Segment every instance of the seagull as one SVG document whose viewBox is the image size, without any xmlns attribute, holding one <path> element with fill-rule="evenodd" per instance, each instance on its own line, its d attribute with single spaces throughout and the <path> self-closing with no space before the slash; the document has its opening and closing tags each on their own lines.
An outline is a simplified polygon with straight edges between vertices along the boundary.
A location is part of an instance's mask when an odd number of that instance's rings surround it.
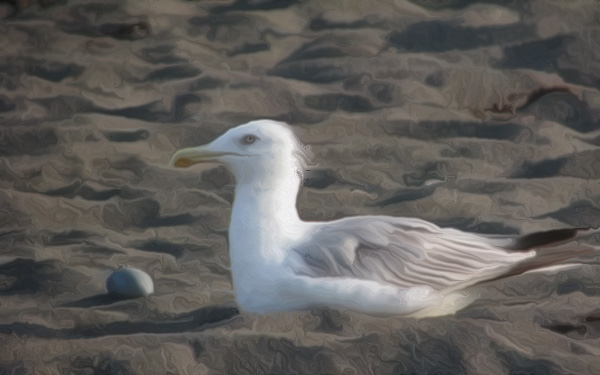
<svg viewBox="0 0 600 375">
<path fill-rule="evenodd" d="M 573 254 L 558 253 L 544 259 L 531 249 L 573 238 L 578 229 L 562 229 L 528 235 L 515 239 L 474 234 L 451 228 L 444 228 L 417 218 L 381 216 L 355 216 L 327 222 L 309 222 L 301 220 L 296 209 L 296 200 L 308 160 L 308 150 L 298 140 L 288 124 L 271 120 L 257 120 L 232 128 L 207 145 L 177 150 L 171 161 L 171 167 L 186 168 L 199 163 L 214 162 L 223 164 L 234 174 L 236 185 L 229 230 L 229 247 L 233 285 L 237 304 L 246 312 L 262 314 L 318 308 L 331 308 L 377 315 L 432 316 L 452 313 L 472 302 L 475 297 L 467 288 L 483 282 L 529 271 L 570 258 Z"/>
</svg>

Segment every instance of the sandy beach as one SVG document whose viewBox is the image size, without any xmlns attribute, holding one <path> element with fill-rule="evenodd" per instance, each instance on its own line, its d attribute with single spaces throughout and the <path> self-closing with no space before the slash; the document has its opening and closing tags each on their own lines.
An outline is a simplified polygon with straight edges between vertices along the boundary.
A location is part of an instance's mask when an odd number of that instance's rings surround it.
<svg viewBox="0 0 600 375">
<path fill-rule="evenodd" d="M 65 1 L 38 0 L 0 3 L 0 356 L 1 374 L 600 374 L 600 265 L 595 257 L 575 259 L 576 267 L 503 279 L 479 285 L 477 301 L 453 315 L 433 318 L 380 317 L 323 308 L 262 316 L 239 311 L 232 290 L 227 238 L 235 181 L 225 167 L 208 163 L 185 170 L 168 168 L 175 150 L 207 143 L 234 126 L 262 117 L 287 122 L 315 157 L 299 194 L 297 209 L 304 221 L 329 220 L 355 215 L 415 216 L 443 226 L 479 233 L 517 235 L 552 229 L 600 226 L 600 4 L 595 1 L 320 1 L 316 0 L 208 1 Z M 154 281 L 154 294 L 146 298 L 117 299 L 106 294 L 106 278 L 121 266 L 143 269 Z M 589 231 L 564 247 L 600 247 L 600 231 Z"/>
</svg>

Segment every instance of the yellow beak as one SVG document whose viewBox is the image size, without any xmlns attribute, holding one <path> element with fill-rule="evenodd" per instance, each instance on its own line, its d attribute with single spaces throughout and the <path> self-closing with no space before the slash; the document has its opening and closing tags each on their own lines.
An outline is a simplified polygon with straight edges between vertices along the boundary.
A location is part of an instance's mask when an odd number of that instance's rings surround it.
<svg viewBox="0 0 600 375">
<path fill-rule="evenodd" d="M 170 165 L 171 167 L 182 168 L 186 168 L 198 163 L 210 160 L 217 156 L 213 153 L 201 146 L 199 147 L 187 148 L 179 150 L 174 154 L 171 160 Z"/>
<path fill-rule="evenodd" d="M 211 150 L 209 145 L 182 149 L 177 151 L 173 156 L 170 163 L 171 166 L 177 168 L 186 168 L 199 163 L 213 161 L 218 161 L 220 156 L 231 155 L 238 155 L 236 153 Z"/>
</svg>

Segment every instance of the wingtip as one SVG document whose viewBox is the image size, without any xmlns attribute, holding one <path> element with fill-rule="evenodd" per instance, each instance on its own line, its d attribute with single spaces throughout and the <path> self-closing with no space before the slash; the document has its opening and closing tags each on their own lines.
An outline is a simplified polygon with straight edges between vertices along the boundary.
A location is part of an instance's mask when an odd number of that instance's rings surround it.
<svg viewBox="0 0 600 375">
<path fill-rule="evenodd" d="M 561 242 L 565 242 L 576 238 L 580 232 L 590 229 L 588 228 L 565 228 L 559 229 L 531 233 L 517 238 L 508 246 L 505 248 L 512 250 L 528 250 L 533 248 L 542 247 Z"/>
</svg>

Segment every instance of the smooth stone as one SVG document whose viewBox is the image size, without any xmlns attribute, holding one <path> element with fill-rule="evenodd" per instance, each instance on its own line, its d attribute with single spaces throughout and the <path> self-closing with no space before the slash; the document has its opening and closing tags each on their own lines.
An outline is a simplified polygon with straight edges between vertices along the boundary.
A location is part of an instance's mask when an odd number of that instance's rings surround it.
<svg viewBox="0 0 600 375">
<path fill-rule="evenodd" d="M 123 268 L 113 272 L 108 278 L 106 282 L 108 293 L 117 296 L 124 298 L 134 298 L 143 296 L 146 297 L 154 292 L 154 286 L 151 277 L 143 271 L 135 268 L 131 268 Z"/>
</svg>

